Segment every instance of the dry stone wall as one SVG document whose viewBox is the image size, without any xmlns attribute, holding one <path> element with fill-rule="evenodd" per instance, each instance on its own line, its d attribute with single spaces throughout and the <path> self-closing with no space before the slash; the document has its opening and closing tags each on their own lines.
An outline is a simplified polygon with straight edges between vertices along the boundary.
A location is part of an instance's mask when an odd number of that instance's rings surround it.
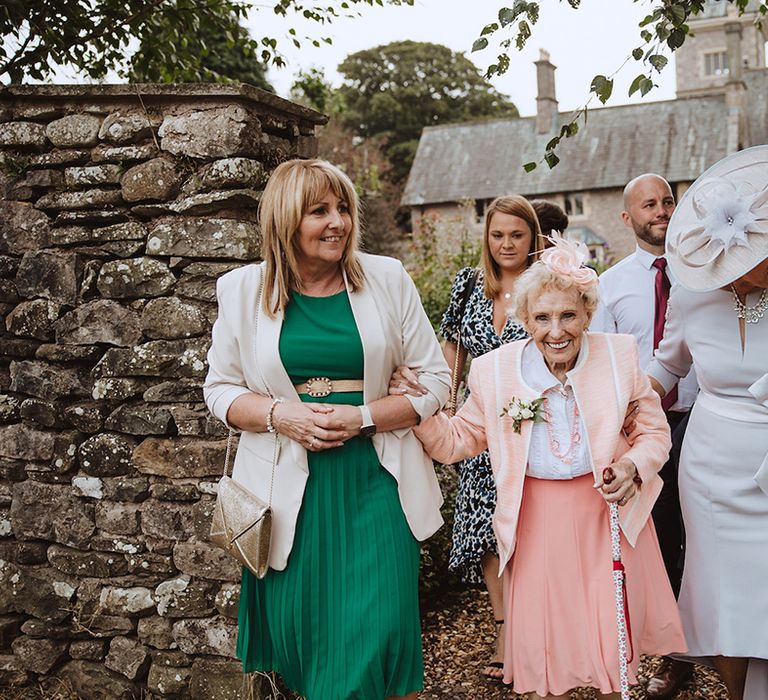
<svg viewBox="0 0 768 700">
<path fill-rule="evenodd" d="M 219 275 L 258 256 L 259 230 L 254 218 L 261 189 L 274 166 L 287 158 L 316 155 L 315 126 L 324 122 L 323 116 L 249 86 L 31 86 L 0 89 L 0 541 L 0 684 L 25 684 L 53 674 L 67 680 L 82 698 L 178 697 L 235 699 L 241 691 L 241 675 L 234 657 L 239 568 L 208 541 L 207 533 L 225 449 L 224 431 L 205 411 L 201 390 Z"/>
</svg>

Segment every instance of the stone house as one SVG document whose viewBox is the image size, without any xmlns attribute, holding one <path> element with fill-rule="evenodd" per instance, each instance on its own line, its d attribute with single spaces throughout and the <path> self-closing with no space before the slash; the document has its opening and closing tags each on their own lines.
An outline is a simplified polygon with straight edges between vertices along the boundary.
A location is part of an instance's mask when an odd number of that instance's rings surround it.
<svg viewBox="0 0 768 700">
<path fill-rule="evenodd" d="M 544 50 L 536 64 L 538 88 L 536 116 L 424 128 L 401 203 L 410 208 L 414 232 L 426 215 L 439 221 L 463 215 L 474 220 L 466 222 L 480 232 L 486 205 L 494 198 L 505 193 L 520 193 L 531 199 L 540 198 L 557 202 L 570 217 L 569 234 L 587 242 L 596 258 L 620 259 L 633 250 L 635 244 L 620 220 L 623 187 L 630 179 L 644 172 L 657 172 L 669 180 L 678 199 L 701 172 L 728 153 L 768 141 L 768 69 L 765 64 L 766 29 L 754 26 L 754 11 L 739 17 L 728 3 L 709 1 L 702 16 L 691 22 L 692 36 L 676 54 L 677 99 L 591 110 L 578 135 L 562 142 L 557 153 L 563 161 L 551 171 L 543 164 L 529 174 L 522 169 L 523 163 L 540 160 L 547 142 L 570 120 L 570 112 L 559 112 L 555 89 L 555 67 Z M 459 205 L 467 200 L 474 200 L 474 210 Z"/>
</svg>

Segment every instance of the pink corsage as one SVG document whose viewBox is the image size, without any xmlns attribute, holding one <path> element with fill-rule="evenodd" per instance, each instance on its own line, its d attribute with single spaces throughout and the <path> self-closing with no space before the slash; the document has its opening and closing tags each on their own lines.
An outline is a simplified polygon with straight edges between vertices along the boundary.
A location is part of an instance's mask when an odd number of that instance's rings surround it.
<svg viewBox="0 0 768 700">
<path fill-rule="evenodd" d="M 584 266 L 585 261 L 589 259 L 589 252 L 587 246 L 582 242 L 578 242 L 565 239 L 560 233 L 553 231 L 548 240 L 554 245 L 541 253 L 540 260 L 556 274 L 560 276 L 572 278 L 578 287 L 584 289 L 592 287 L 598 283 L 597 273 L 593 269 Z"/>
</svg>

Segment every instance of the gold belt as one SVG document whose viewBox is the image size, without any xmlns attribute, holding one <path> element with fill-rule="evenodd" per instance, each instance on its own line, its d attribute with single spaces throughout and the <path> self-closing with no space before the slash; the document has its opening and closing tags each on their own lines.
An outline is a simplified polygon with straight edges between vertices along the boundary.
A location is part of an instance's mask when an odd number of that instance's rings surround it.
<svg viewBox="0 0 768 700">
<path fill-rule="evenodd" d="M 345 392 L 363 392 L 363 380 L 359 379 L 353 380 L 332 380 L 326 377 L 315 377 L 302 384 L 294 385 L 298 394 L 306 394 L 312 397 L 319 398 L 326 397 L 332 393 Z"/>
</svg>

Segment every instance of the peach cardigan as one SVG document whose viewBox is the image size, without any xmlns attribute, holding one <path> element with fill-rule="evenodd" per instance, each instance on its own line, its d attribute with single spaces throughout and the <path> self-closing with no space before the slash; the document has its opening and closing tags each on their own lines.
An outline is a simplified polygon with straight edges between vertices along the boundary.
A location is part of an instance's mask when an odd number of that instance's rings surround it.
<svg viewBox="0 0 768 700">
<path fill-rule="evenodd" d="M 608 466 L 623 456 L 633 461 L 643 482 L 638 494 L 621 509 L 620 521 L 626 538 L 633 546 L 648 518 L 663 484 L 658 472 L 667 459 L 671 444 L 670 433 L 659 399 L 639 365 L 635 338 L 628 335 L 585 333 L 576 366 L 568 374 L 583 421 L 595 478 Z M 431 457 L 446 463 L 457 462 L 488 449 L 497 492 L 497 504 L 492 522 L 499 549 L 501 573 L 514 552 L 518 520 L 533 423 L 524 421 L 519 435 L 513 430 L 512 419 L 500 415 L 503 408 L 514 396 L 528 401 L 539 397 L 524 383 L 521 372 L 522 350 L 531 339 L 505 345 L 474 360 L 469 375 L 470 397 L 453 419 L 441 413 L 426 420 L 414 430 Z M 627 439 L 621 431 L 628 403 L 638 399 L 640 407 L 635 430 Z"/>
</svg>

